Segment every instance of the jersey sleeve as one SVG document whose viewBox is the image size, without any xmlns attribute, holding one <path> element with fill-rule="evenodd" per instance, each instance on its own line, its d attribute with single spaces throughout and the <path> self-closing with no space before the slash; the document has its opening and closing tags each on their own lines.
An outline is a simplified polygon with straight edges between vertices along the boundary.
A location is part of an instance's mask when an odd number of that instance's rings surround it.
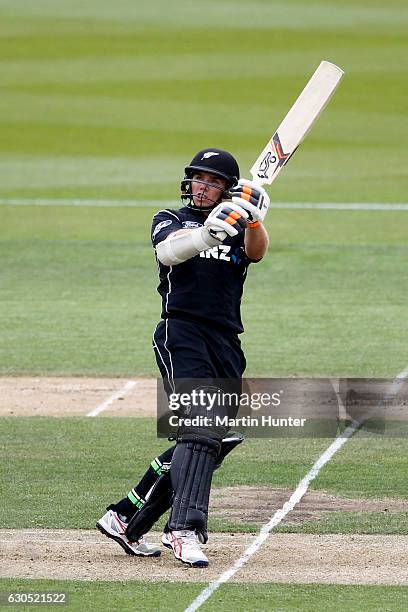
<svg viewBox="0 0 408 612">
<path fill-rule="evenodd" d="M 161 210 L 153 218 L 151 232 L 151 239 L 154 247 L 162 241 L 166 239 L 168 235 L 182 228 L 182 223 L 181 221 L 175 212 L 168 210 Z"/>
</svg>

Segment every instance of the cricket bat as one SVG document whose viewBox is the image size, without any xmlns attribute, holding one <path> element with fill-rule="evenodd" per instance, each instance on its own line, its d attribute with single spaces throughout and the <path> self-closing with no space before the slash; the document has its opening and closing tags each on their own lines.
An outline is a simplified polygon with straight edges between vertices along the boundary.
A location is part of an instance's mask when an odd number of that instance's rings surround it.
<svg viewBox="0 0 408 612">
<path fill-rule="evenodd" d="M 250 171 L 254 181 L 260 185 L 272 183 L 292 156 L 324 109 L 334 93 L 344 74 L 343 70 L 331 62 L 322 61 L 289 111 L 255 162 Z"/>
</svg>

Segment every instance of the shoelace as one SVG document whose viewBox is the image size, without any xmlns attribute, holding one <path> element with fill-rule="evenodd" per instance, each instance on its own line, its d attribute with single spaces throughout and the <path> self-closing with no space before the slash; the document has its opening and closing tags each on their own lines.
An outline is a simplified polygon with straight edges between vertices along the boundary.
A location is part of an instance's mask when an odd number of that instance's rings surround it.
<svg viewBox="0 0 408 612">
<path fill-rule="evenodd" d="M 198 547 L 198 542 L 195 533 L 191 531 L 187 531 L 187 532 L 180 534 L 180 535 L 187 544 L 192 545 Z"/>
</svg>

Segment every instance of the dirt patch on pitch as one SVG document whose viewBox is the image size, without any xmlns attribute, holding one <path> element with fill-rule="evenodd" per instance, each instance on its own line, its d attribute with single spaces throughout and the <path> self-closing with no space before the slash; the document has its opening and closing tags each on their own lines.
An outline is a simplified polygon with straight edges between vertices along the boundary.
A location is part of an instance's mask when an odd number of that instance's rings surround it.
<svg viewBox="0 0 408 612">
<path fill-rule="evenodd" d="M 126 556 L 119 546 L 94 530 L 0 530 L 1 554 L 1 577 L 97 580 L 132 580 L 197 582 L 213 580 L 232 565 L 255 539 L 255 534 L 229 533 L 212 534 L 205 550 L 210 560 L 209 569 L 192 569 L 175 560 L 171 552 L 164 548 L 160 558 L 139 558 Z M 272 534 L 259 550 L 232 580 L 239 582 L 256 582 L 275 581 L 291 583 L 385 584 L 396 585 L 408 584 L 408 536 Z M 151 533 L 150 540 L 159 543 L 159 533 Z"/>
<path fill-rule="evenodd" d="M 0 417 L 10 416 L 23 417 L 41 416 L 50 417 L 92 416 L 105 417 L 132 417 L 157 416 L 157 383 L 155 378 L 137 378 L 65 377 L 23 377 L 0 377 Z M 389 418 L 394 417 L 398 421 L 405 421 L 406 406 L 405 405 L 386 410 Z M 303 415 L 301 402 L 297 409 Z"/>
<path fill-rule="evenodd" d="M 245 567 L 236 574 L 233 581 L 264 582 L 269 581 L 291 583 L 369 584 L 408 585 L 408 536 L 337 534 L 331 535 L 273 534 L 251 559 Z"/>
<path fill-rule="evenodd" d="M 229 521 L 262 524 L 268 522 L 271 516 L 287 502 L 294 490 L 282 488 L 247 486 L 212 488 L 210 505 L 212 517 L 224 519 Z M 320 520 L 329 512 L 347 511 L 364 512 L 380 512 L 387 513 L 408 511 L 408 504 L 407 500 L 391 499 L 346 499 L 321 491 L 308 491 L 301 500 L 281 523 L 299 523 L 309 520 Z"/>
<path fill-rule="evenodd" d="M 250 534 L 236 536 L 229 534 L 215 534 L 211 536 L 211 545 L 206 547 L 213 558 L 210 573 L 198 568 L 193 570 L 177 561 L 169 550 L 164 548 L 160 558 L 140 558 L 127 556 L 118 545 L 95 530 L 41 530 L 0 530 L 0 543 L 1 577 L 42 578 L 95 580 L 143 580 L 204 581 L 215 577 L 228 566 L 230 562 L 241 554 L 245 547 L 255 537 Z M 149 536 L 149 541 L 159 543 L 161 534 L 152 532 Z"/>
<path fill-rule="evenodd" d="M 119 416 L 130 417 L 151 416 L 156 415 L 156 379 L 150 378 L 133 378 L 134 384 L 129 391 L 126 387 L 130 379 L 113 378 L 51 377 L 0 377 L 0 416 L 48 416 L 57 417 L 84 416 L 98 408 L 104 406 L 98 417 Z"/>
</svg>

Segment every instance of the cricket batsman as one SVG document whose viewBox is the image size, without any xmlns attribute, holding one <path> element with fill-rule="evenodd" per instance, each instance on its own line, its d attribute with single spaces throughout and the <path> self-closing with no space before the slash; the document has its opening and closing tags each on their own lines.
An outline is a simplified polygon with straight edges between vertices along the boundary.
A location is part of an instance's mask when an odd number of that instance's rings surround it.
<svg viewBox="0 0 408 612">
<path fill-rule="evenodd" d="M 268 249 L 268 235 L 263 224 L 270 202 L 265 189 L 250 181 L 241 178 L 238 163 L 229 152 L 216 148 L 206 148 L 195 155 L 187 167 L 181 185 L 181 197 L 186 204 L 178 210 L 162 209 L 153 218 L 151 237 L 156 256 L 159 275 L 159 291 L 162 301 L 161 319 L 153 333 L 153 348 L 160 373 L 169 392 L 175 389 L 179 379 L 231 379 L 241 381 L 246 365 L 239 337 L 243 330 L 240 309 L 243 288 L 249 265 L 262 260 Z M 120 544 L 127 554 L 142 556 L 159 556 L 160 548 L 147 542 L 144 537 L 161 515 L 171 508 L 161 543 L 172 550 L 176 559 L 191 566 L 206 567 L 209 561 L 199 545 L 206 543 L 209 496 L 213 473 L 230 451 L 242 441 L 242 436 L 217 428 L 179 426 L 176 444 L 154 460 L 141 480 L 122 500 L 109 506 L 106 513 L 97 523 L 97 529 Z"/>
</svg>

